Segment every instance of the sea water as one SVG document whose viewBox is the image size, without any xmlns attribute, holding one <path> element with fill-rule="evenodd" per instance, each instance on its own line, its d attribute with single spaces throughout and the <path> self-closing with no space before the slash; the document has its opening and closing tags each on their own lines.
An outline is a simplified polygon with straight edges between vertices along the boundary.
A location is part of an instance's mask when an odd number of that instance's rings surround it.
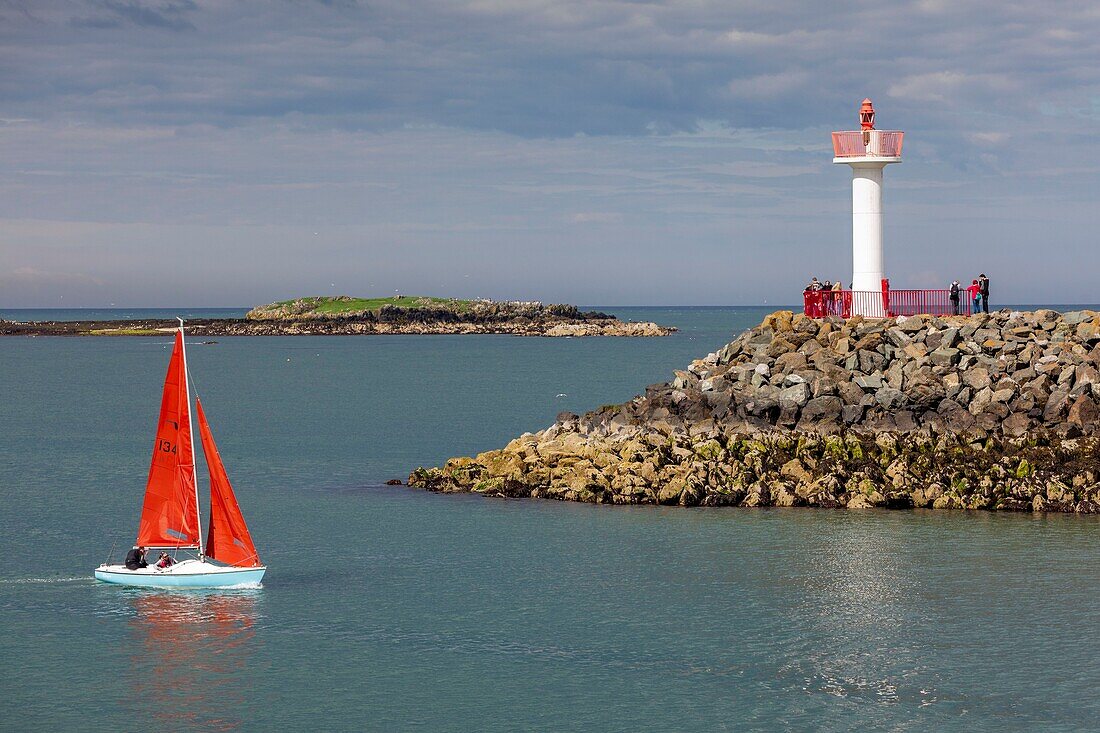
<svg viewBox="0 0 1100 733">
<path fill-rule="evenodd" d="M 135 532 L 170 339 L 158 338 L 0 338 L 0 730 L 744 731 L 1095 730 L 1098 721 L 1100 589 L 1096 518 L 951 512 L 628 508 L 431 494 L 382 484 L 416 467 L 500 446 L 518 434 L 547 427 L 562 410 L 578 412 L 629 398 L 759 321 L 766 308 L 610 309 L 624 317 L 677 325 L 682 331 L 660 339 L 548 339 L 493 336 L 270 337 L 195 339 L 188 350 L 191 373 L 268 572 L 262 590 L 159 592 L 95 584 L 90 573 L 105 558 L 121 559 Z"/>
<path fill-rule="evenodd" d="M 37 321 L 72 321 L 145 320 L 160 319 L 169 320 L 177 318 L 191 319 L 230 318 L 243 318 L 249 309 L 244 308 L 109 308 L 0 308 L 0 319 L 22 322 Z"/>
</svg>

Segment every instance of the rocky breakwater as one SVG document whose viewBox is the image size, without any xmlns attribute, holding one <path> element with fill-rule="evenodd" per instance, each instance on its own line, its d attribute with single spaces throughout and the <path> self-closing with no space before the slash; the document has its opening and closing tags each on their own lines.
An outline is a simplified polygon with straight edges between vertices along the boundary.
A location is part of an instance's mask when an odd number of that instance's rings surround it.
<svg viewBox="0 0 1100 733">
<path fill-rule="evenodd" d="M 726 506 L 916 507 L 1097 513 L 1100 505 L 1100 314 L 1084 311 L 1063 314 L 1044 310 L 950 318 L 830 319 L 819 321 L 783 311 L 769 315 L 761 324 L 626 403 L 581 415 L 562 414 L 551 428 L 517 438 L 502 449 L 448 461 L 442 468 L 417 468 L 409 478 L 409 485 L 439 492 L 474 492 L 489 496 L 550 498 L 600 503 Z"/>
</svg>

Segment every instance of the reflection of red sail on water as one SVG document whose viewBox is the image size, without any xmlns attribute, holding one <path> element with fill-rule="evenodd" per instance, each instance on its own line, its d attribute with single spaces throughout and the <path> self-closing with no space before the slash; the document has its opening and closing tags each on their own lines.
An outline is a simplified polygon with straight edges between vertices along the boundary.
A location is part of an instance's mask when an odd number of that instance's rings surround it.
<svg viewBox="0 0 1100 733">
<path fill-rule="evenodd" d="M 195 725 L 216 730 L 233 730 L 241 725 L 240 711 L 245 709 L 249 658 L 256 644 L 255 631 L 257 595 L 250 593 L 192 593 L 183 594 L 165 593 L 144 593 L 130 598 L 135 613 L 130 625 L 141 644 L 141 653 L 132 658 L 131 704 L 137 707 L 147 728 L 160 727 L 169 730 Z"/>
</svg>

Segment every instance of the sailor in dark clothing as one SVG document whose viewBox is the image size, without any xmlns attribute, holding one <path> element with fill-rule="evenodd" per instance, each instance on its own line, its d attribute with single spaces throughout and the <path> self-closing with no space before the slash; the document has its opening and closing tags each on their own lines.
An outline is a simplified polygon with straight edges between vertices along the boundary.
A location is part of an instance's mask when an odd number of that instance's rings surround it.
<svg viewBox="0 0 1100 733">
<path fill-rule="evenodd" d="M 135 545 L 128 553 L 125 560 L 125 566 L 130 570 L 134 570 L 147 567 L 147 563 L 145 559 L 145 549 Z"/>
</svg>

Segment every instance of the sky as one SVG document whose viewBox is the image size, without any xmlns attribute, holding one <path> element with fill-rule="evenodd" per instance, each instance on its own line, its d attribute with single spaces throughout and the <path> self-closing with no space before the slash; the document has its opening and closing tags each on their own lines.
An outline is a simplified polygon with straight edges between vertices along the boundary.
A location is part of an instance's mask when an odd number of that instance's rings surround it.
<svg viewBox="0 0 1100 733">
<path fill-rule="evenodd" d="M 1100 5 L 1092 3 L 923 0 L 917 2 L 521 0 L 235 0 L 0 0 L 0 307 L 246 306 L 304 295 L 405 293 L 613 305 L 797 303 L 808 277 L 851 279 L 850 171 L 832 163 L 829 131 L 856 127 L 860 100 L 873 98 L 879 128 L 905 130 L 904 163 L 887 167 L 884 186 L 886 267 L 894 287 L 934 287 L 988 273 L 993 304 L 1100 302 Z"/>
</svg>

